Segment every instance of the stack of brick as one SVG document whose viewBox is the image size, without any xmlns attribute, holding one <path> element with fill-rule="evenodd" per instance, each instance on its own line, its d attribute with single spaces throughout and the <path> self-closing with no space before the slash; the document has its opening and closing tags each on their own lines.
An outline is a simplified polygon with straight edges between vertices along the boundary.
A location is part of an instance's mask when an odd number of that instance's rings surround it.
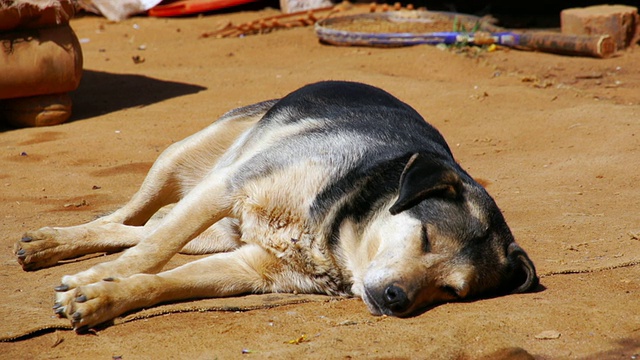
<svg viewBox="0 0 640 360">
<path fill-rule="evenodd" d="M 561 12 L 561 30 L 563 34 L 580 35 L 609 35 L 614 41 L 618 50 L 621 50 L 634 45 L 640 40 L 640 19 L 638 15 L 638 9 L 632 6 L 620 5 L 598 5 L 582 8 L 576 8 L 566 9 Z"/>
<path fill-rule="evenodd" d="M 75 13 L 75 8 L 71 0 L 26 0 L 20 1 L 0 0 L 0 75 L 0 120 L 6 124 L 19 127 L 56 125 L 67 121 L 71 114 L 72 104 L 68 92 L 78 88 L 82 72 L 82 53 L 77 37 L 69 25 L 69 20 Z"/>
</svg>

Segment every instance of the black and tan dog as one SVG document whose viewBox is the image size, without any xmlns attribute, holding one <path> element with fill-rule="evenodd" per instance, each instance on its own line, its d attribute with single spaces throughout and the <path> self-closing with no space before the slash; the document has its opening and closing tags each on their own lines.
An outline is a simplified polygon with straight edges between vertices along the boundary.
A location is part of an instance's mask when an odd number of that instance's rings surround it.
<svg viewBox="0 0 640 360">
<path fill-rule="evenodd" d="M 14 247 L 19 262 L 28 270 L 51 266 L 61 260 L 89 253 L 120 250 L 129 247 L 119 258 L 71 276 L 64 276 L 56 291 L 55 313 L 69 318 L 75 328 L 82 331 L 131 310 L 182 299 L 231 296 L 248 293 L 289 292 L 360 296 L 374 315 L 408 316 L 432 304 L 466 298 L 532 290 L 539 282 L 534 267 L 525 252 L 517 245 L 495 201 L 455 161 L 443 137 L 412 108 L 380 89 L 353 82 L 321 82 L 304 87 L 279 100 L 268 101 L 231 111 L 205 129 L 169 147 L 154 164 L 141 187 L 127 205 L 109 215 L 83 225 L 59 228 L 45 228 L 27 233 Z M 175 253 L 214 254 L 168 271 L 159 272 Z"/>
</svg>

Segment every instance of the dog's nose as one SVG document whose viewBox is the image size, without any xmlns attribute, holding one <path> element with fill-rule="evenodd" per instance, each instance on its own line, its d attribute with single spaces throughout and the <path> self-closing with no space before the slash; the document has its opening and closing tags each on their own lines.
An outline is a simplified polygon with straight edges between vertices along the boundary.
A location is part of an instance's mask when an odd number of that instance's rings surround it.
<svg viewBox="0 0 640 360">
<path fill-rule="evenodd" d="M 410 304 L 409 300 L 405 291 L 399 287 L 394 285 L 391 285 L 386 288 L 384 292 L 384 299 L 386 307 L 393 311 L 399 313 L 404 312 L 408 308 Z"/>
</svg>

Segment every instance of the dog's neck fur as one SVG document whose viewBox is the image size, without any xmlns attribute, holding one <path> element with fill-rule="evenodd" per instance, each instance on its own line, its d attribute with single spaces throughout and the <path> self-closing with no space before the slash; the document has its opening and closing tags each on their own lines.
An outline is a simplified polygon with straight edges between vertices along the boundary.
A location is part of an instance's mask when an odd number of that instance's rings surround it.
<svg viewBox="0 0 640 360">
<path fill-rule="evenodd" d="M 339 266 L 346 279 L 350 279 L 351 293 L 356 296 L 362 296 L 364 289 L 364 278 L 368 269 L 373 259 L 381 252 L 386 250 L 381 245 L 383 244 L 382 237 L 390 234 L 384 234 L 383 225 L 387 224 L 391 221 L 393 216 L 387 211 L 394 201 L 387 201 L 384 205 L 376 208 L 370 216 L 370 221 L 366 221 L 359 223 L 351 219 L 346 219 L 340 224 L 338 237 L 340 237 L 339 246 L 335 249 L 337 266 Z"/>
</svg>

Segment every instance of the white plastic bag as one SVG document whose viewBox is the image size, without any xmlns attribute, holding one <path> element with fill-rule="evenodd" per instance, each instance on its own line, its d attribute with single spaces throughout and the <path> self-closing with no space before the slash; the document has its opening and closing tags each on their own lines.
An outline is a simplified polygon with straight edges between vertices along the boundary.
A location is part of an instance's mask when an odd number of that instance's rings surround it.
<svg viewBox="0 0 640 360">
<path fill-rule="evenodd" d="M 121 21 L 133 15 L 145 12 L 158 4 L 163 0 L 79 0 L 79 5 L 86 10 L 94 13 L 103 15 L 108 19 L 114 21 Z"/>
</svg>

